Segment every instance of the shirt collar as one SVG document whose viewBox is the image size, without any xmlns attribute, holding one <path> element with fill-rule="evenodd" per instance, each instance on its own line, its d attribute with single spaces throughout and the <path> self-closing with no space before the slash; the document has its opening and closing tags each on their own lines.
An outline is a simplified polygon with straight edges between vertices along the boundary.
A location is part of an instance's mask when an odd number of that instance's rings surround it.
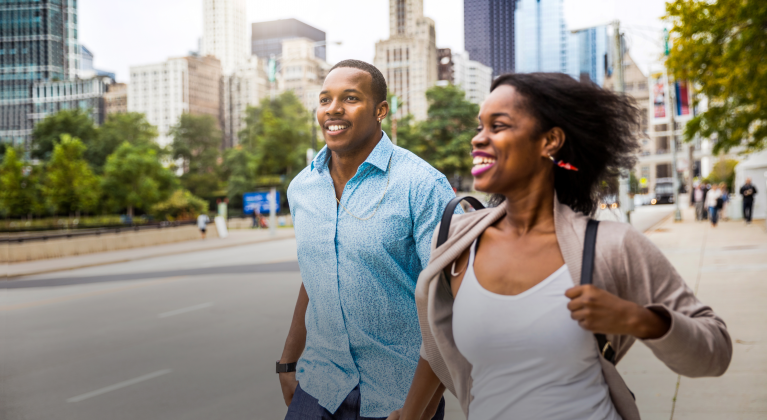
<svg viewBox="0 0 767 420">
<path fill-rule="evenodd" d="M 363 165 L 370 164 L 385 172 L 387 170 L 390 158 L 394 150 L 394 146 L 385 132 L 381 131 L 382 136 L 378 143 L 368 156 Z M 330 156 L 330 152 L 325 145 L 311 163 L 311 170 L 317 169 L 319 173 L 327 169 Z"/>
</svg>

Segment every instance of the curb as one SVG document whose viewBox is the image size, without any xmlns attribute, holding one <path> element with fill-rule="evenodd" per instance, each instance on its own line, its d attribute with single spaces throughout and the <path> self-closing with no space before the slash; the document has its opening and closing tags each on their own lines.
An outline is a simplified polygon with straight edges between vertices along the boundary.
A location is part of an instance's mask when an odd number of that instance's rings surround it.
<svg viewBox="0 0 767 420">
<path fill-rule="evenodd" d="M 195 252 L 220 249 L 239 246 L 273 241 L 275 240 L 290 239 L 295 237 L 295 234 L 278 237 L 271 237 L 244 242 L 234 243 L 226 243 L 208 248 L 190 251 L 184 250 L 160 252 L 150 255 L 131 258 L 127 258 L 91 263 L 83 263 L 72 267 L 45 269 L 21 274 L 7 275 L 1 281 L 8 281 L 28 276 L 43 274 L 54 272 L 60 272 L 78 269 L 105 265 L 128 262 L 141 260 L 149 258 L 168 256 L 182 254 L 190 252 Z"/>
<path fill-rule="evenodd" d="M 654 224 L 650 227 L 646 229 L 643 233 L 644 234 L 657 230 L 660 226 L 661 225 L 665 223 L 671 218 L 674 216 L 674 212 L 672 212 L 668 215 L 664 216 L 661 220 Z"/>
</svg>

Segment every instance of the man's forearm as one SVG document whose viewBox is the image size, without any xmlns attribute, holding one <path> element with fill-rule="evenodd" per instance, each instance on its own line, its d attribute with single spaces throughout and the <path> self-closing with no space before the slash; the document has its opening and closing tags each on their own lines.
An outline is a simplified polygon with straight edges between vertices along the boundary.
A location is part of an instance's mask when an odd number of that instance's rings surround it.
<svg viewBox="0 0 767 420">
<path fill-rule="evenodd" d="M 305 316 L 309 301 L 309 297 L 302 283 L 301 286 L 295 308 L 291 325 L 280 361 L 282 363 L 292 363 L 298 361 L 304 350 L 306 341 L 306 337 Z"/>
</svg>

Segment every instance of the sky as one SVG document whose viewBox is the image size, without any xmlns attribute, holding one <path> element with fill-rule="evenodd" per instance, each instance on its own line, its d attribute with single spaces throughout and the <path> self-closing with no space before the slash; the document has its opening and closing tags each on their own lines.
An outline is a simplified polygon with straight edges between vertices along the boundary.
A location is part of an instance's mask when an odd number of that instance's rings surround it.
<svg viewBox="0 0 767 420">
<path fill-rule="evenodd" d="M 198 49 L 198 43 L 203 31 L 202 0 L 79 0 L 79 39 L 94 55 L 94 66 L 98 69 L 115 72 L 118 82 L 129 82 L 129 66 L 161 62 L 170 57 L 183 56 Z M 328 41 L 343 43 L 328 46 L 328 61 L 333 63 L 350 58 L 373 62 L 375 42 L 388 38 L 388 0 L 247 0 L 248 23 L 288 18 L 295 18 L 326 32 Z M 665 13 L 665 0 L 565 0 L 565 16 L 570 30 L 603 24 L 619 18 L 628 40 L 630 54 L 646 74 L 649 65 L 660 55 L 661 16 Z M 437 47 L 463 51 L 463 0 L 424 0 L 424 14 L 436 21 Z"/>
</svg>

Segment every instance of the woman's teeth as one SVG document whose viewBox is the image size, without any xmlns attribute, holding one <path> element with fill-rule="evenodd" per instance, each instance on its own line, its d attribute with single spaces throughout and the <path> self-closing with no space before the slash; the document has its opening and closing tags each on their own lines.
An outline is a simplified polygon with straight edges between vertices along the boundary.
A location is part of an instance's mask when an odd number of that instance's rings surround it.
<svg viewBox="0 0 767 420">
<path fill-rule="evenodd" d="M 496 160 L 492 158 L 480 156 L 476 156 L 475 158 L 474 156 L 473 163 L 475 169 L 483 168 L 491 166 L 496 162 Z"/>
<path fill-rule="evenodd" d="M 349 127 L 345 125 L 332 125 L 328 127 L 328 131 L 340 131 L 345 129 Z"/>
</svg>

